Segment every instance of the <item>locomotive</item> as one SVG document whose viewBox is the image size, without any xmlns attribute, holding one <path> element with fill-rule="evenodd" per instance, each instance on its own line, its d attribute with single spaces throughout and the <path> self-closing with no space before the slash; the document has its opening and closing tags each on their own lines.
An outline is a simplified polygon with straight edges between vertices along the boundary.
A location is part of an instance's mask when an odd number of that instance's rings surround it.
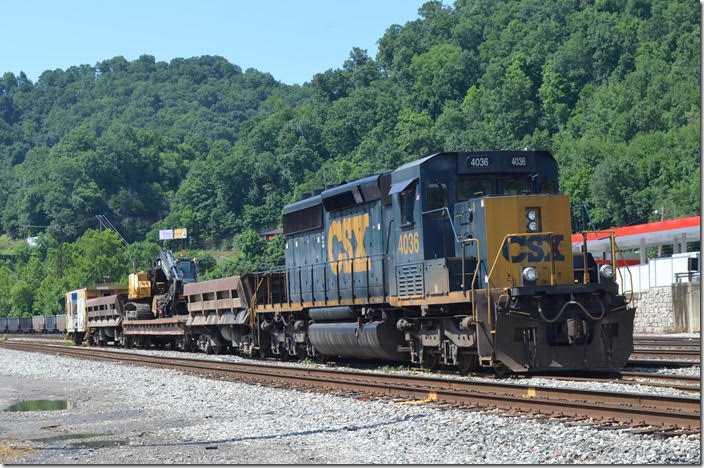
<svg viewBox="0 0 704 468">
<path fill-rule="evenodd" d="M 572 253 L 569 197 L 558 193 L 557 162 L 546 151 L 439 152 L 406 164 L 393 171 L 370 176 L 321 191 L 284 207 L 285 268 L 184 285 L 185 313 L 163 338 L 180 348 L 219 352 L 228 348 L 247 355 L 325 359 L 335 356 L 418 363 L 426 367 L 454 366 L 462 372 L 491 367 L 496 373 L 622 367 L 632 352 L 634 309 L 615 281 L 617 249 L 613 233 L 600 234 L 611 237 L 611 262 L 598 266 L 584 243 L 580 251 Z M 158 319 L 153 328 L 140 331 L 159 337 Z"/>
</svg>

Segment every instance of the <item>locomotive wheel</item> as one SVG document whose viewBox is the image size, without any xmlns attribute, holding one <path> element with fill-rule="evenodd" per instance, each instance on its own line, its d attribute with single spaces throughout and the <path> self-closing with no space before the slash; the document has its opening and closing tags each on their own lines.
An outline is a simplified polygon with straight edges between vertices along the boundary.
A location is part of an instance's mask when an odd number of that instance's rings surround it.
<svg viewBox="0 0 704 468">
<path fill-rule="evenodd" d="M 300 344 L 296 345 L 296 351 L 295 358 L 300 361 L 304 360 L 307 356 L 306 350 L 304 345 Z"/>
<path fill-rule="evenodd" d="M 323 364 L 327 362 L 329 358 L 329 356 L 315 352 L 317 353 L 313 356 L 315 361 L 320 364 Z"/>
<path fill-rule="evenodd" d="M 436 350 L 424 347 L 422 351 L 421 362 L 422 366 L 432 371 L 437 369 L 440 364 L 440 353 Z"/>
<path fill-rule="evenodd" d="M 478 364 L 478 360 L 477 355 L 469 352 L 460 352 L 458 358 L 458 362 L 457 366 L 461 374 L 464 375 L 468 373 L 472 370 L 476 368 Z"/>
</svg>

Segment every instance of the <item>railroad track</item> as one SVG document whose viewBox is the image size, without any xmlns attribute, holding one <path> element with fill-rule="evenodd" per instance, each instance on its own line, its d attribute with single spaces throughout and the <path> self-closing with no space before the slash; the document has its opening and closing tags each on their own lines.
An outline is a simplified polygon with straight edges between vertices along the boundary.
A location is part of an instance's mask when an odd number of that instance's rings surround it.
<svg viewBox="0 0 704 468">
<path fill-rule="evenodd" d="M 453 379 L 423 376 L 407 376 L 301 367 L 280 366 L 261 362 L 239 363 L 155 356 L 109 351 L 92 348 L 82 348 L 27 342 L 1 342 L 0 346 L 10 349 L 65 355 L 84 359 L 108 361 L 172 369 L 254 383 L 300 388 L 343 392 L 388 398 L 398 398 L 476 407 L 481 407 L 591 420 L 601 422 L 615 422 L 636 426 L 647 425 L 667 429 L 700 430 L 700 399 L 698 395 L 689 397 L 628 393 L 617 393 L 569 388 L 542 387 L 503 382 L 490 382 L 462 379 Z"/>
<path fill-rule="evenodd" d="M 550 375 L 545 377 L 550 379 L 561 380 L 584 381 L 591 382 L 600 381 L 616 383 L 626 385 L 644 385 L 654 387 L 665 387 L 698 394 L 700 393 L 700 376 L 687 376 L 628 371 L 612 372 L 588 371 L 584 371 L 577 374 L 570 373 L 567 375 Z"/>
<path fill-rule="evenodd" d="M 633 340 L 634 346 L 634 350 L 631 356 L 631 361 L 647 360 L 678 360 L 687 361 L 691 364 L 699 365 L 701 352 L 701 342 L 700 338 L 636 335 Z"/>
</svg>

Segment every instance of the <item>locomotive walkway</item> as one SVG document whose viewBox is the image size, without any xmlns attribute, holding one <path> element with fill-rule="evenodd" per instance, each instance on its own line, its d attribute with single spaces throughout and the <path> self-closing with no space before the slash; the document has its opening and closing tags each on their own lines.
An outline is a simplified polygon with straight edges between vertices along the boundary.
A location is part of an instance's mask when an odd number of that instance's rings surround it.
<svg viewBox="0 0 704 468">
<path fill-rule="evenodd" d="M 82 348 L 26 342 L 2 342 L 1 346 L 14 350 L 41 352 L 87 359 L 165 368 L 241 381 L 294 388 L 334 391 L 388 398 L 399 398 L 417 401 L 499 409 L 562 417 L 589 419 L 596 422 L 614 422 L 635 426 L 655 426 L 661 429 L 682 429 L 699 432 L 700 428 L 700 395 L 690 397 L 601 391 L 522 385 L 514 383 L 492 382 L 419 376 L 404 376 L 340 370 L 279 366 L 266 363 L 241 363 L 154 356 L 89 348 Z"/>
</svg>

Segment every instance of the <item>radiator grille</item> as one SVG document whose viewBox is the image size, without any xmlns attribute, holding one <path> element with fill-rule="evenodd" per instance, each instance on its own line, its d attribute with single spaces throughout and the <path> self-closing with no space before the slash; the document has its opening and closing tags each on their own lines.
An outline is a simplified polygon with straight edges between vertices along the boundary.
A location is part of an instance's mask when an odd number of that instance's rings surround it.
<svg viewBox="0 0 704 468">
<path fill-rule="evenodd" d="M 398 294 L 400 297 L 409 296 L 422 296 L 424 291 L 423 278 L 423 271 L 422 264 L 411 264 L 397 267 L 397 276 Z"/>
</svg>

